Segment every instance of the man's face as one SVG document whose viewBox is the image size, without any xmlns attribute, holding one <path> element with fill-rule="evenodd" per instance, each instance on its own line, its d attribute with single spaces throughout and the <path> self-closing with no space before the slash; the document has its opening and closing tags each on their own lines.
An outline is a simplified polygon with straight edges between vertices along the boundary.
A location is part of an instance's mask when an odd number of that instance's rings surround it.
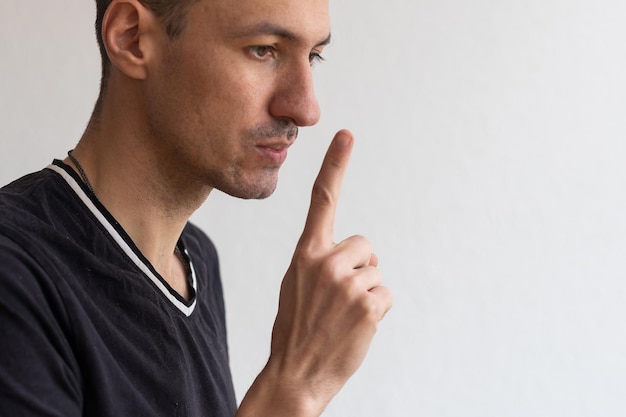
<svg viewBox="0 0 626 417">
<path fill-rule="evenodd" d="M 312 126 L 318 121 L 320 113 L 313 89 L 311 64 L 322 51 L 329 38 L 328 0 L 199 0 L 187 10 L 187 25 L 180 38 L 164 43 L 163 54 L 144 85 L 148 137 L 154 138 L 152 145 L 159 153 L 165 169 L 225 192 L 241 198 L 265 198 L 275 190 L 279 168 L 286 158 L 287 148 L 296 140 L 297 126 Z"/>
</svg>

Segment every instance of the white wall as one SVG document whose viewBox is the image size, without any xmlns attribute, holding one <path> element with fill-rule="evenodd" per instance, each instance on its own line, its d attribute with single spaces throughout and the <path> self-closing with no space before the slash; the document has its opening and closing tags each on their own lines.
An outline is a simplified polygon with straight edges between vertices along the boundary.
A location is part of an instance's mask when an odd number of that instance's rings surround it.
<svg viewBox="0 0 626 417">
<path fill-rule="evenodd" d="M 371 238 L 395 298 L 395 306 L 382 325 L 365 364 L 326 411 L 326 416 L 422 416 L 435 417 L 622 416 L 626 407 L 626 166 L 625 2 L 618 0 L 416 0 L 359 1 L 343 0 L 331 4 L 334 40 L 317 72 L 318 90 L 324 114 L 319 126 L 304 130 L 282 173 L 279 189 L 271 199 L 259 202 L 238 201 L 215 193 L 194 218 L 218 243 L 227 294 L 232 364 L 238 392 L 241 396 L 266 358 L 279 285 L 306 214 L 310 187 L 329 139 L 338 128 L 351 128 L 359 138 L 345 186 L 337 226 L 337 239 L 359 232 Z M 45 165 L 54 157 L 61 157 L 78 139 L 96 96 L 100 65 L 92 29 L 94 7 L 91 1 L 65 0 L 0 3 L 0 91 L 1 183 Z"/>
</svg>

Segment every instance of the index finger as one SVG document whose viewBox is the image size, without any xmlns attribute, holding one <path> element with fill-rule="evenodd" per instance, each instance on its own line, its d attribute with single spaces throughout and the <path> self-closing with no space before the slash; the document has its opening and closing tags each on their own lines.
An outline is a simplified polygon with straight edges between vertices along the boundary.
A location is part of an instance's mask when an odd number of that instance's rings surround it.
<svg viewBox="0 0 626 417">
<path fill-rule="evenodd" d="M 300 240 L 301 244 L 317 246 L 322 245 L 329 245 L 333 243 L 333 239 L 335 216 L 342 183 L 349 160 L 353 144 L 353 135 L 348 130 L 341 130 L 335 136 L 325 156 L 319 173 L 313 187 L 310 206 L 302 236 Z"/>
</svg>

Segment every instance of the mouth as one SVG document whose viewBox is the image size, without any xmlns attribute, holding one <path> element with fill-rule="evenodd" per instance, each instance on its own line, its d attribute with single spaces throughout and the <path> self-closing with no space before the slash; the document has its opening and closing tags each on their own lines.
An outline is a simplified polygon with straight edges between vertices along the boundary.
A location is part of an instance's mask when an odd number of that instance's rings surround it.
<svg viewBox="0 0 626 417">
<path fill-rule="evenodd" d="M 278 142 L 257 144 L 255 148 L 264 160 L 268 163 L 272 165 L 278 166 L 282 165 L 285 161 L 287 157 L 289 147 L 291 144 L 290 142 Z"/>
<path fill-rule="evenodd" d="M 288 149 L 296 140 L 298 135 L 298 127 L 294 124 L 288 121 L 282 120 L 276 120 L 271 123 L 260 126 L 253 130 L 249 136 L 252 140 L 253 146 L 263 165 L 275 168 L 280 167 L 285 161 L 287 157 Z"/>
</svg>

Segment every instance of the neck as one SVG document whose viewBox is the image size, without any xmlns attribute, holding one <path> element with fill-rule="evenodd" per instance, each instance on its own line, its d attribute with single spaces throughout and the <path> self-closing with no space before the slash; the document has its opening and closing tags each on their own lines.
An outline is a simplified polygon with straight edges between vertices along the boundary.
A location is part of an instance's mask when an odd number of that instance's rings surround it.
<svg viewBox="0 0 626 417">
<path fill-rule="evenodd" d="M 181 233 L 190 216 L 208 198 L 211 188 L 192 178 L 186 178 L 184 167 L 171 167 L 150 144 L 151 140 L 138 134 L 123 122 L 107 123 L 101 119 L 97 124 L 91 123 L 72 154 L 82 168 L 97 197 L 120 224 L 142 253 L 168 282 L 168 277 L 180 275 L 180 264 L 174 252 Z M 68 158 L 65 162 L 80 173 L 78 167 Z M 169 282 L 175 289 L 180 283 Z"/>
</svg>

